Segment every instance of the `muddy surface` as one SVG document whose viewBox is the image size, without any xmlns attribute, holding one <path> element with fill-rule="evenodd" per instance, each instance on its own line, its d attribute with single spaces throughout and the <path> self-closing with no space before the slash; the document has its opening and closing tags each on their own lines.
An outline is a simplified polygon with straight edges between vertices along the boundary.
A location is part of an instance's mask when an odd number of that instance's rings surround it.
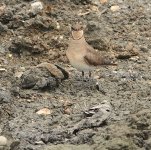
<svg viewBox="0 0 151 150">
<path fill-rule="evenodd" d="M 151 49 L 151 4 L 150 0 L 139 1 L 131 0 L 127 1 L 121 0 L 112 0 L 108 1 L 102 0 L 98 1 L 86 0 L 42 0 L 44 8 L 36 10 L 32 8 L 32 0 L 26 0 L 22 1 L 16 0 L 1 0 L 0 5 L 0 135 L 5 136 L 8 140 L 7 146 L 2 149 L 11 150 L 61 150 L 81 149 L 96 150 L 151 150 Z M 93 79 L 81 79 L 81 73 L 71 67 L 65 55 L 65 51 L 67 47 L 70 34 L 70 26 L 77 20 L 82 22 L 88 26 L 85 31 L 87 42 L 107 56 L 114 57 L 119 66 L 111 67 L 103 67 L 93 72 Z M 44 62 L 57 65 L 58 71 L 52 73 L 50 67 L 42 68 L 36 68 L 36 66 Z M 37 112 L 45 107 L 48 111 L 47 114 L 38 114 Z M 55 74 L 61 71 L 64 77 Z M 97 81 L 99 84 L 99 89 L 94 85 Z"/>
</svg>

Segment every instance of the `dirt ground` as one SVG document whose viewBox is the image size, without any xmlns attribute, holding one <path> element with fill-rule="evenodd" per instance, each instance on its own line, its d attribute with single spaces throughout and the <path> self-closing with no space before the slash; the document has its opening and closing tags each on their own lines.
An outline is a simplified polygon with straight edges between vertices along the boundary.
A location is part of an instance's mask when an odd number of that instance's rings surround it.
<svg viewBox="0 0 151 150">
<path fill-rule="evenodd" d="M 8 143 L 4 150 L 79 150 L 83 149 L 92 150 L 151 150 L 151 51 L 151 0 L 94 0 L 42 0 L 44 8 L 36 11 L 31 8 L 32 0 L 11 0 L 1 0 L 0 3 L 0 135 L 7 137 Z M 65 55 L 65 51 L 68 45 L 68 40 L 70 36 L 70 26 L 76 21 L 81 21 L 86 24 L 85 35 L 87 42 L 102 53 L 110 57 L 114 57 L 119 65 L 112 67 L 103 67 L 93 72 L 94 79 L 87 79 L 83 80 L 80 72 L 70 66 Z M 47 62 L 58 65 L 69 73 L 69 78 L 64 78 L 61 83 L 44 70 L 27 71 L 32 67 L 44 62 Z M 104 119 L 102 113 L 97 112 L 100 118 L 94 121 L 95 117 L 86 117 L 82 114 L 87 111 L 90 113 L 89 109 L 93 106 L 102 106 L 104 101 L 110 103 L 110 115 Z M 36 112 L 44 108 L 49 108 L 49 114 L 45 115 L 40 115 Z M 36 76 L 44 79 L 43 84 L 36 84 L 34 78 Z M 27 80 L 28 85 L 24 89 L 23 82 L 23 78 Z M 95 81 L 99 82 L 99 90 L 95 89 Z M 43 88 L 48 81 L 50 86 Z M 33 88 L 33 83 L 37 86 Z"/>
</svg>

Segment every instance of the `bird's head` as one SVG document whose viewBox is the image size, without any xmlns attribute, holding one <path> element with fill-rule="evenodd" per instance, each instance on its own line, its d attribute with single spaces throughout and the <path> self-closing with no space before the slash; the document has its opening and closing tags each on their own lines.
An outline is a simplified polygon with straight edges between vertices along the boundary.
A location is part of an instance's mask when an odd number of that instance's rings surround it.
<svg viewBox="0 0 151 150">
<path fill-rule="evenodd" d="M 78 40 L 82 38 L 84 35 L 84 25 L 83 27 L 82 23 L 76 22 L 76 24 L 75 24 L 71 27 L 71 31 L 72 37 L 74 40 Z"/>
</svg>

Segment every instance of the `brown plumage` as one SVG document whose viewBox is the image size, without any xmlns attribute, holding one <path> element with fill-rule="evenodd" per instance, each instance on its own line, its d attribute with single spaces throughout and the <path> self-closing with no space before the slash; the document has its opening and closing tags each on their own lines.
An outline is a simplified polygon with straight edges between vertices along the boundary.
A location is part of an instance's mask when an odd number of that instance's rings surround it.
<svg viewBox="0 0 151 150">
<path fill-rule="evenodd" d="M 114 63 L 108 59 L 103 57 L 104 56 L 101 56 L 99 52 L 94 49 L 94 48 L 87 44 L 86 47 L 87 52 L 85 56 L 84 57 L 85 62 L 89 65 L 94 66 L 110 65 L 118 65 Z"/>
<path fill-rule="evenodd" d="M 101 56 L 99 52 L 97 51 L 87 43 L 84 37 L 83 26 L 78 23 L 72 27 L 72 31 L 71 35 L 72 35 L 71 39 L 70 39 L 68 48 L 66 52 L 67 57 L 69 60 L 72 66 L 79 70 L 83 72 L 85 71 L 89 71 L 93 70 L 97 67 L 104 65 L 115 65 L 117 64 L 112 63 L 112 61 Z"/>
</svg>

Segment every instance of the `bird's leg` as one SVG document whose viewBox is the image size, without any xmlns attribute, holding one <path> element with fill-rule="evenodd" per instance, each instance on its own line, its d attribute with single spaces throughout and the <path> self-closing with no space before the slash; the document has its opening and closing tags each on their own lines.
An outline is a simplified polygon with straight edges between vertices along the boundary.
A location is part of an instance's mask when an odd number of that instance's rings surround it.
<svg viewBox="0 0 151 150">
<path fill-rule="evenodd" d="M 82 80 L 83 82 L 85 78 L 84 77 L 84 71 L 82 71 Z"/>
<path fill-rule="evenodd" d="M 92 74 L 90 70 L 89 72 L 89 77 L 90 79 Z"/>
<path fill-rule="evenodd" d="M 89 73 L 89 81 L 93 81 L 94 80 L 92 76 L 92 72 L 90 70 Z"/>
<path fill-rule="evenodd" d="M 82 76 L 84 79 L 84 71 L 82 71 Z"/>
</svg>

